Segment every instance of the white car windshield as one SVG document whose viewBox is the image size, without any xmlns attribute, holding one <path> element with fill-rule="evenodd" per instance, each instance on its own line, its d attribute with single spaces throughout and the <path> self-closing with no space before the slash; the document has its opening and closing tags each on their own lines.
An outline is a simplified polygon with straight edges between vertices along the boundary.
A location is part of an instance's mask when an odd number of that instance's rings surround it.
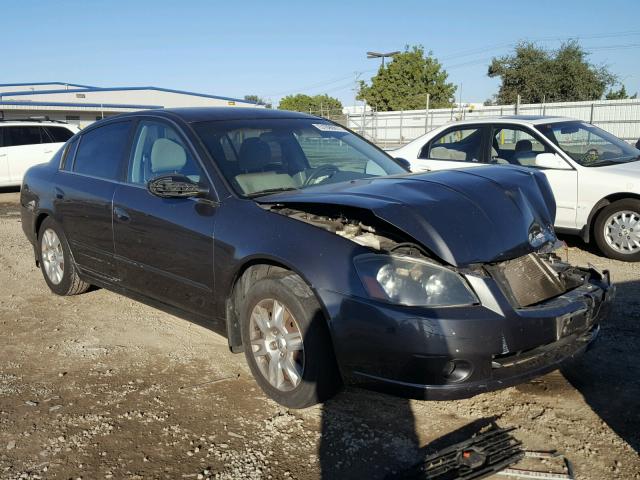
<svg viewBox="0 0 640 480">
<path fill-rule="evenodd" d="M 574 160 L 582 166 L 595 167 L 630 162 L 640 160 L 640 150 L 611 134 L 599 128 L 584 122 L 570 121 L 537 126 L 538 130 L 559 147 Z"/>
<path fill-rule="evenodd" d="M 368 177 L 408 173 L 385 153 L 342 127 L 320 119 L 259 119 L 201 122 L 193 126 L 226 179 L 241 196 L 252 197 L 278 191 L 302 189 L 316 185 L 348 181 Z"/>
</svg>

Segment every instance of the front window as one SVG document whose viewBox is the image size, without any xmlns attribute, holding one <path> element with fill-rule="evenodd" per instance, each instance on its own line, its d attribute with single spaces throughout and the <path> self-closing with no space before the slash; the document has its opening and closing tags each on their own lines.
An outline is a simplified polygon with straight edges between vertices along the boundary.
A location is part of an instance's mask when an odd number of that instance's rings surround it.
<svg viewBox="0 0 640 480">
<path fill-rule="evenodd" d="M 304 189 L 316 185 L 343 182 L 362 178 L 407 173 L 386 154 L 341 127 L 319 119 L 255 119 L 247 120 L 201 122 L 195 125 L 196 130 L 223 174 L 240 195 L 251 197 L 276 191 Z"/>
<path fill-rule="evenodd" d="M 492 163 L 503 164 L 510 164 L 531 167 L 536 167 L 536 156 L 541 153 L 553 153 L 550 148 L 546 146 L 530 133 L 522 128 L 512 126 L 494 127 L 491 140 L 492 141 L 491 156 Z"/>
<path fill-rule="evenodd" d="M 594 167 L 630 162 L 640 160 L 640 150 L 609 133 L 597 127 L 583 122 L 573 121 L 548 124 L 537 127 L 545 136 L 559 147 L 576 162 L 583 166 Z"/>
</svg>

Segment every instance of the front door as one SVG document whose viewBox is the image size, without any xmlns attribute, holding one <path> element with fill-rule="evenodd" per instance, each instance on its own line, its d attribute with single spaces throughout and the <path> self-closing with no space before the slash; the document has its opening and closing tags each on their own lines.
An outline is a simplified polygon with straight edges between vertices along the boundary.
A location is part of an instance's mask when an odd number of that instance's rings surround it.
<svg viewBox="0 0 640 480">
<path fill-rule="evenodd" d="M 4 132 L 5 128 L 0 125 L 0 186 L 9 185 L 10 181 L 8 165 L 8 149 L 4 145 Z"/>
<path fill-rule="evenodd" d="M 536 156 L 541 153 L 554 153 L 553 149 L 534 132 L 524 126 L 506 125 L 494 125 L 491 134 L 491 158 L 494 163 L 509 164 L 532 168 L 536 168 Z M 556 201 L 556 217 L 555 226 L 567 228 L 576 228 L 577 190 L 578 181 L 577 171 L 567 164 L 566 169 L 552 169 L 548 168 L 542 169 L 550 184 Z"/>
<path fill-rule="evenodd" d="M 133 291 L 167 304 L 203 315 L 213 315 L 213 227 L 216 208 L 213 202 L 192 198 L 177 199 L 156 197 L 147 190 L 146 185 L 150 179 L 164 174 L 179 173 L 187 176 L 197 182 L 209 185 L 203 168 L 176 127 L 158 120 L 142 120 L 137 125 L 131 150 L 125 183 L 118 185 L 115 192 L 113 207 L 114 243 L 119 275 L 123 285 Z"/>
</svg>

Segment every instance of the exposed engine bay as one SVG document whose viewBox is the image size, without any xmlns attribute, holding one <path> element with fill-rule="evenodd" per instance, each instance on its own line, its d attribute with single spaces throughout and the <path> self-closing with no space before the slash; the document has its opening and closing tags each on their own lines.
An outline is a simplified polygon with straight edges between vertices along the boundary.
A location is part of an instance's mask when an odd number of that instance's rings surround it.
<svg viewBox="0 0 640 480">
<path fill-rule="evenodd" d="M 589 270 L 575 267 L 564 261 L 555 253 L 562 244 L 550 242 L 535 252 L 513 259 L 497 263 L 480 265 L 458 270 L 462 272 L 472 272 L 491 276 L 498 284 L 503 292 L 515 307 L 520 308 L 531 306 L 558 296 L 588 282 L 591 274 Z M 304 210 L 276 205 L 266 205 L 262 207 L 277 213 L 322 228 L 370 249 L 385 253 L 393 253 L 429 259 L 433 257 L 426 250 L 402 232 L 359 209 L 341 209 L 334 206 L 304 205 Z"/>
<path fill-rule="evenodd" d="M 370 225 L 371 221 L 356 219 L 360 215 L 351 216 L 347 217 L 344 213 L 337 210 L 333 212 L 321 213 L 314 208 L 310 208 L 305 211 L 284 207 L 270 206 L 269 210 L 324 229 L 350 240 L 360 245 L 379 251 L 393 251 L 399 245 L 405 243 L 392 238 L 397 236 L 400 232 L 385 232 Z"/>
</svg>

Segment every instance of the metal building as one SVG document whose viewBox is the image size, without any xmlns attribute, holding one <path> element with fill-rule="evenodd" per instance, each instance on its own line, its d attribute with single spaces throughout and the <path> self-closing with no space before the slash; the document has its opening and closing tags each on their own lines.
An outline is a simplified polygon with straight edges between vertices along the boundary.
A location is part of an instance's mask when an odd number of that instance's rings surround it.
<svg viewBox="0 0 640 480">
<path fill-rule="evenodd" d="M 99 87 L 59 82 L 39 82 L 34 83 L 0 84 L 0 118 L 25 118 L 37 116 L 46 116 L 53 120 L 62 120 L 83 127 L 99 119 L 120 113 L 144 109 L 153 109 L 179 107 L 219 106 L 258 107 L 254 103 L 244 100 L 220 96 L 150 86 L 142 87 Z"/>
</svg>

